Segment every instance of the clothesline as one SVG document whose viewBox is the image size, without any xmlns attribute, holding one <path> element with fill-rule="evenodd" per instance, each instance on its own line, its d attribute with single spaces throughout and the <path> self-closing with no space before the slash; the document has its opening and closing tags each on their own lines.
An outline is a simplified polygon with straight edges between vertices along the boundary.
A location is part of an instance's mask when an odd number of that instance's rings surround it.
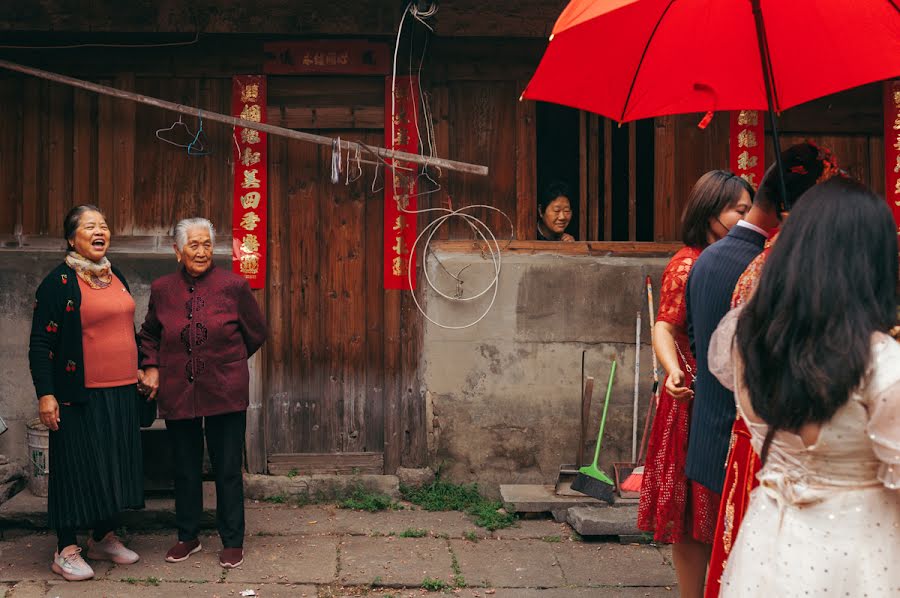
<svg viewBox="0 0 900 598">
<path fill-rule="evenodd" d="M 224 114 L 209 111 L 95 83 L 3 60 L 0 60 L 0 68 L 6 69 L 97 93 L 194 116 L 235 126 L 252 129 L 279 136 L 329 146 L 336 142 L 333 138 L 243 119 Z M 376 147 L 345 140 L 340 140 L 340 146 L 342 150 L 366 151 L 384 159 L 392 159 L 437 167 L 449 170 L 484 176 L 488 175 L 488 167 L 479 165 Z"/>
</svg>

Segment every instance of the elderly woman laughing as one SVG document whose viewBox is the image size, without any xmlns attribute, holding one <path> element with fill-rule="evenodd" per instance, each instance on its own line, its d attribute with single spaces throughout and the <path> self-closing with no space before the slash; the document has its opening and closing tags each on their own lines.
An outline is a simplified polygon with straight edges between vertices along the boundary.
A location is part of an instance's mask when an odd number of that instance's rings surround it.
<svg viewBox="0 0 900 598">
<path fill-rule="evenodd" d="M 202 507 L 202 464 L 204 448 L 204 433 L 215 478 L 217 502 L 217 525 L 223 548 L 219 556 L 221 567 L 236 568 L 243 562 L 244 514 L 242 476 L 242 456 L 249 392 L 248 358 L 260 348 L 266 337 L 266 324 L 247 282 L 230 271 L 215 267 L 213 262 L 214 228 L 207 219 L 191 218 L 179 222 L 175 228 L 175 255 L 181 266 L 176 273 L 161 277 L 152 284 L 149 308 L 140 333 L 143 376 L 139 389 L 158 400 L 159 416 L 164 418 L 174 454 L 177 542 L 165 555 L 168 562 L 181 562 L 201 549 L 198 533 Z"/>
</svg>

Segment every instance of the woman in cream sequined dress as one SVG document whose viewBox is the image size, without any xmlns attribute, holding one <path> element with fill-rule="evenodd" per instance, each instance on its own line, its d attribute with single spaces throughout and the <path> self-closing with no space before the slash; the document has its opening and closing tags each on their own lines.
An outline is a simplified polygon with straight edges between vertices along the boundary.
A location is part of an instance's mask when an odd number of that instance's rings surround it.
<svg viewBox="0 0 900 598">
<path fill-rule="evenodd" d="M 721 321 L 710 348 L 710 368 L 723 384 L 734 389 L 738 411 L 749 427 L 752 445 L 763 463 L 743 524 L 722 579 L 721 596 L 727 598 L 816 596 L 888 597 L 900 594 L 900 345 L 886 334 L 896 319 L 897 243 L 894 222 L 884 201 L 856 183 L 835 178 L 810 190 L 800 199 L 771 254 L 753 299 Z"/>
</svg>

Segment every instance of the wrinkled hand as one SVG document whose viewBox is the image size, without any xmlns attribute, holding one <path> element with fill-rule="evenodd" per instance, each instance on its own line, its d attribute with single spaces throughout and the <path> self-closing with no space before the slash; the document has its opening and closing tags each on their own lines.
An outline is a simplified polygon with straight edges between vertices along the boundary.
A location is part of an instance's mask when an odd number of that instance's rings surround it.
<svg viewBox="0 0 900 598">
<path fill-rule="evenodd" d="M 572 235 L 564 232 L 560 239 L 560 241 L 565 242 L 573 242 L 576 240 L 575 239 Z"/>
<path fill-rule="evenodd" d="M 680 370 L 675 370 L 668 375 L 665 383 L 666 389 L 670 395 L 677 400 L 686 400 L 691 398 L 694 393 L 689 387 L 685 386 L 685 374 Z"/>
<path fill-rule="evenodd" d="M 138 392 L 143 395 L 147 396 L 148 400 L 154 400 L 157 394 L 159 385 L 159 372 L 157 367 L 148 367 L 143 370 L 138 370 Z"/>
<path fill-rule="evenodd" d="M 51 430 L 56 431 L 59 429 L 59 424 L 60 420 L 59 413 L 59 405 L 54 395 L 45 395 L 39 398 L 39 414 L 41 422 Z"/>
</svg>

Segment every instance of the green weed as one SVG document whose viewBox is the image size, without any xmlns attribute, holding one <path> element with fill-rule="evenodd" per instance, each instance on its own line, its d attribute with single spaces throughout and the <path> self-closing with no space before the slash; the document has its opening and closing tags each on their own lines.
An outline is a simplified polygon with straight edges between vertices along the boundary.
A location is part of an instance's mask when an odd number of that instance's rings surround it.
<svg viewBox="0 0 900 598">
<path fill-rule="evenodd" d="M 387 495 L 372 492 L 360 486 L 356 486 L 347 497 L 338 503 L 339 508 L 358 510 L 362 510 L 370 512 L 375 512 L 399 508 L 396 502 Z"/>
<path fill-rule="evenodd" d="M 441 591 L 445 590 L 450 588 L 450 585 L 446 582 L 442 580 L 426 577 L 421 583 L 422 588 L 428 591 L 434 592 Z"/>
<path fill-rule="evenodd" d="M 154 577 L 150 577 L 142 578 L 135 578 L 131 577 L 125 578 L 122 581 L 129 584 L 134 585 L 140 584 L 141 585 L 159 586 L 161 581 L 159 578 Z"/>
<path fill-rule="evenodd" d="M 550 543 L 557 543 L 561 542 L 561 537 L 558 535 L 549 535 L 551 536 L 546 536 L 542 537 L 542 541 Z"/>
<path fill-rule="evenodd" d="M 413 528 L 408 528 L 400 533 L 398 537 L 409 538 L 419 538 L 424 537 L 428 535 L 428 531 L 423 529 Z"/>
<path fill-rule="evenodd" d="M 491 531 L 514 526 L 517 520 L 516 516 L 505 512 L 501 512 L 502 506 L 499 502 L 491 501 L 485 498 L 480 494 L 477 484 L 465 485 L 454 484 L 437 479 L 431 484 L 416 488 L 401 486 L 401 492 L 405 499 L 429 511 L 462 511 L 472 516 L 476 524 Z"/>
</svg>

